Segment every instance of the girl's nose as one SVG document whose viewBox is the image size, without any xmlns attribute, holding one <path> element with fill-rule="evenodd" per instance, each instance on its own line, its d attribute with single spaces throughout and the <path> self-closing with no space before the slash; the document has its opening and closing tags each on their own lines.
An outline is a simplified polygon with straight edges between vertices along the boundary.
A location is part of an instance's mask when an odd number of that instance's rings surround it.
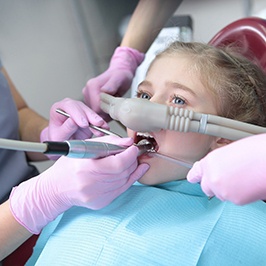
<svg viewBox="0 0 266 266">
<path fill-rule="evenodd" d="M 164 95 L 159 94 L 155 94 L 151 97 L 150 101 L 153 102 L 161 104 L 166 104 L 165 100 L 163 96 Z"/>
</svg>

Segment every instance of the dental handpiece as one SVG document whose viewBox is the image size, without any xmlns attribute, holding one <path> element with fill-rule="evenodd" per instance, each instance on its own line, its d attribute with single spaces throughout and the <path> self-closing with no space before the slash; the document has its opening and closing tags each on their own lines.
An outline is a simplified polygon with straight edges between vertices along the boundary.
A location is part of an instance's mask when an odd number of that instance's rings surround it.
<svg viewBox="0 0 266 266">
<path fill-rule="evenodd" d="M 125 150 L 127 148 L 122 146 L 121 146 L 103 142 L 88 141 L 82 140 L 68 140 L 70 141 L 58 142 L 48 142 L 50 141 L 45 142 L 43 142 L 47 144 L 47 148 L 44 154 L 62 155 L 73 158 L 93 158 L 95 159 L 105 157 L 119 153 Z"/>
<path fill-rule="evenodd" d="M 72 140 L 60 142 L 49 141 L 41 143 L 33 142 L 22 141 L 7 139 L 0 138 L 0 148 L 8 149 L 13 150 L 17 150 L 31 152 L 38 152 L 49 155 L 62 155 L 73 158 L 92 158 L 96 159 L 120 153 L 129 147 L 112 144 L 103 142 L 90 141 L 82 140 Z M 133 144 L 139 148 L 139 152 L 138 156 L 153 149 L 152 143 L 139 142 L 141 143 Z"/>
<path fill-rule="evenodd" d="M 100 105 L 102 110 L 110 115 L 114 120 L 118 120 L 125 126 L 135 131 L 142 132 L 154 132 L 162 129 L 178 131 L 179 132 L 195 132 L 224 138 L 232 140 L 236 140 L 256 134 L 266 133 L 266 128 L 243 122 L 219 116 L 194 112 L 191 110 L 155 103 L 144 99 L 134 98 L 124 98 L 114 97 L 105 93 L 100 94 L 101 101 Z"/>
<path fill-rule="evenodd" d="M 43 154 L 58 154 L 73 158 L 101 158 L 120 153 L 129 147 L 127 147 L 113 144 L 102 142 L 89 141 L 81 140 L 70 140 L 72 141 L 58 142 L 45 142 L 48 144 L 47 149 Z M 139 152 L 138 156 L 148 151 L 154 149 L 151 143 L 140 142 L 137 144 L 133 144 L 139 148 Z"/>
</svg>

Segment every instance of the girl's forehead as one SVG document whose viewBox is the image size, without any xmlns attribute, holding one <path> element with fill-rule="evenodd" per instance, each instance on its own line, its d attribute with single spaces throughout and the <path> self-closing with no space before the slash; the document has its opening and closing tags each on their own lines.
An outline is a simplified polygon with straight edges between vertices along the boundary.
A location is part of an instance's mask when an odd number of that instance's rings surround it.
<svg viewBox="0 0 266 266">
<path fill-rule="evenodd" d="M 149 68 L 147 74 L 151 71 L 161 71 L 163 72 L 165 70 L 173 72 L 176 71 L 180 71 L 185 70 L 183 71 L 191 70 L 193 69 L 195 64 L 191 58 L 189 56 L 185 55 L 174 54 L 172 55 L 168 54 L 166 55 L 162 55 L 154 59 Z"/>
<path fill-rule="evenodd" d="M 179 56 L 181 57 L 167 55 L 158 58 L 152 63 L 147 73 L 146 78 L 151 80 L 163 82 L 163 80 L 170 80 L 178 82 L 188 86 L 192 86 L 193 83 L 197 85 L 201 82 L 201 71 L 198 71 L 198 69 L 193 62 L 193 60 L 188 56 Z"/>
<path fill-rule="evenodd" d="M 157 75 L 162 78 L 166 77 L 169 73 L 174 78 L 180 78 L 187 82 L 190 82 L 189 79 L 194 82 L 198 83 L 199 82 L 203 84 L 206 89 L 211 90 L 216 95 L 216 88 L 213 87 L 214 84 L 220 84 L 219 77 L 218 79 L 216 72 L 217 68 L 213 69 L 213 64 L 210 62 L 208 63 L 209 60 L 202 60 L 196 56 L 184 53 L 180 52 L 182 53 L 164 54 L 161 55 L 153 61 L 147 74 L 148 75 L 150 71 L 156 78 L 156 74 Z"/>
</svg>

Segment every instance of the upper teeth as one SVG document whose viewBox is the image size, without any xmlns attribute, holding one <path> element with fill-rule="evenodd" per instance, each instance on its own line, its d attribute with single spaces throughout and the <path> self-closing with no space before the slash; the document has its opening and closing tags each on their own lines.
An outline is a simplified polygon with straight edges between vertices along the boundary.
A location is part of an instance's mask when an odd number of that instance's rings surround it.
<svg viewBox="0 0 266 266">
<path fill-rule="evenodd" d="M 137 136 L 141 136 L 147 138 L 152 138 L 154 137 L 148 134 L 149 133 L 137 132 Z"/>
</svg>

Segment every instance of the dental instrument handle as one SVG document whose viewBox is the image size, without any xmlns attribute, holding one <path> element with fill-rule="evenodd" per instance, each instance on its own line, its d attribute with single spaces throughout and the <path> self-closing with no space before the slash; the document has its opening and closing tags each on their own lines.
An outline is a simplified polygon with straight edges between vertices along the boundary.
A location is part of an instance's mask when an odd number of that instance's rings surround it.
<svg viewBox="0 0 266 266">
<path fill-rule="evenodd" d="M 123 152 L 127 147 L 117 145 L 103 142 L 99 142 L 79 140 L 70 140 L 72 141 L 58 142 L 47 142 L 48 146 L 47 151 L 44 153 L 55 154 L 66 155 L 67 157 L 80 158 L 100 158 L 105 157 L 119 153 Z M 138 143 L 132 145 L 137 146 L 139 150 L 138 157 L 144 153 L 155 150 L 151 142 L 147 141 L 141 141 Z"/>
<path fill-rule="evenodd" d="M 81 140 L 69 140 L 71 141 L 57 142 L 51 142 L 49 141 L 45 142 L 47 145 L 47 150 L 43 154 L 62 155 L 73 158 L 92 158 L 94 159 L 101 158 L 116 154 L 122 152 L 127 148 L 125 147 L 113 144 L 102 142 L 89 141 Z"/>
<path fill-rule="evenodd" d="M 95 159 L 105 157 L 119 153 L 123 152 L 127 147 L 117 145 L 103 142 L 88 141 L 82 140 L 69 140 L 71 141 L 59 142 L 46 142 L 48 145 L 47 151 L 44 153 L 49 154 L 57 154 L 64 155 L 68 157 L 77 158 L 93 158 Z M 152 149 L 153 147 L 151 143 L 139 143 L 134 145 L 139 148 L 139 152 L 138 156 Z"/>
<path fill-rule="evenodd" d="M 69 150 L 67 154 L 66 155 L 67 157 L 78 158 L 96 158 L 94 159 L 105 157 L 119 153 L 125 150 L 127 148 L 118 145 L 101 142 L 88 141 L 82 140 L 72 140 L 70 141 L 65 141 L 68 145 L 69 146 Z"/>
</svg>

